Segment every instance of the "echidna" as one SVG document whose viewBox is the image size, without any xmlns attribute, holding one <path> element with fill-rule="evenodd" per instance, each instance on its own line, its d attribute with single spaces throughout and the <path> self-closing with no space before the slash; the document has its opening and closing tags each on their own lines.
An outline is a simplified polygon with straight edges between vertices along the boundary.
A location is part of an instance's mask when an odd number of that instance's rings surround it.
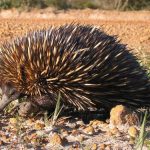
<svg viewBox="0 0 150 150">
<path fill-rule="evenodd" d="M 60 93 L 62 102 L 66 105 L 72 105 L 76 108 L 86 110 L 84 109 L 104 107 L 109 108 L 117 104 L 122 104 L 135 107 L 150 106 L 150 83 L 145 69 L 140 66 L 136 57 L 128 50 L 126 46 L 120 43 L 115 36 L 109 36 L 99 29 L 89 25 L 70 24 L 58 27 L 46 29 L 29 33 L 25 36 L 3 44 L 1 48 L 0 59 L 0 74 L 2 94 L 2 99 L 0 102 L 0 110 L 2 110 L 7 104 L 16 99 L 26 96 L 27 99 L 37 104 L 41 107 L 47 108 L 56 103 L 58 93 Z"/>
</svg>

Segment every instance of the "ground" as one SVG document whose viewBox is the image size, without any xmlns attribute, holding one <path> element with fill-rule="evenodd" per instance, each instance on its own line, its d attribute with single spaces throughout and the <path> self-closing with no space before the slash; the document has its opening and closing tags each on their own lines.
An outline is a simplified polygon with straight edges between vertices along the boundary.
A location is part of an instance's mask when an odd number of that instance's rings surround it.
<svg viewBox="0 0 150 150">
<path fill-rule="evenodd" d="M 146 54 L 146 55 L 150 54 L 150 11 L 130 12 L 104 11 L 85 9 L 87 10 L 80 10 L 58 11 L 50 8 L 43 10 L 34 10 L 30 12 L 24 12 L 18 11 L 14 9 L 0 12 L 0 44 L 2 44 L 5 40 L 9 40 L 14 37 L 23 35 L 29 31 L 37 29 L 47 28 L 52 25 L 56 26 L 67 23 L 75 23 L 90 24 L 99 28 L 111 35 L 117 35 L 119 40 L 123 43 L 128 45 L 129 48 L 134 49 L 134 53 Z M 75 147 L 79 149 L 90 149 L 90 148 L 94 150 L 94 145 L 98 149 L 133 149 L 133 143 L 129 137 L 129 135 L 123 131 L 110 131 L 112 130 L 109 125 L 109 123 L 105 123 L 99 122 L 99 125 L 94 126 L 93 124 L 84 125 L 82 121 L 78 120 L 74 120 L 72 123 L 68 122 L 63 122 L 63 127 L 58 126 L 56 130 L 57 130 L 60 136 L 67 137 L 68 143 L 66 147 L 62 146 L 58 148 L 53 147 L 55 141 L 49 145 L 47 143 L 49 143 L 49 138 L 53 137 L 53 131 L 45 126 L 45 122 L 34 118 L 23 119 L 21 118 L 16 124 L 16 119 L 10 118 L 6 118 L 1 116 L 0 126 L 1 126 L 0 136 L 1 138 L 0 143 L 1 149 L 16 149 L 15 145 L 19 149 L 30 149 L 34 149 L 38 148 L 46 143 L 47 149 L 70 149 Z M 91 134 L 82 132 L 83 128 L 87 128 L 87 126 L 92 127 L 90 130 L 94 130 Z M 47 136 L 45 141 L 41 144 L 40 143 L 43 138 L 39 138 L 39 134 L 44 134 Z M 26 144 L 19 143 L 18 145 L 18 141 L 24 141 Z M 69 127 L 69 131 L 65 129 Z M 21 124 L 21 127 L 17 127 Z M 66 136 L 62 135 L 66 133 Z M 81 139 L 83 135 L 84 139 Z M 9 124 L 11 126 L 6 126 Z M 36 139 L 38 136 L 38 140 Z M 26 148 L 23 146 L 27 146 Z"/>
</svg>

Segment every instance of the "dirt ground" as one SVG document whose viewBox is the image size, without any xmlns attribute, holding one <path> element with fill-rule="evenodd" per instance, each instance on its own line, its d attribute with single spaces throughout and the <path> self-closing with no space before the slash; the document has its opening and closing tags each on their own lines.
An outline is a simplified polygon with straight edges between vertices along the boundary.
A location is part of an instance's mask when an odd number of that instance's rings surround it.
<svg viewBox="0 0 150 150">
<path fill-rule="evenodd" d="M 150 44 L 150 11 L 130 12 L 103 11 L 93 10 L 93 11 L 88 9 L 84 10 L 57 11 L 49 8 L 50 9 L 42 10 L 34 10 L 30 12 L 20 12 L 14 9 L 13 10 L 1 11 L 0 14 L 0 43 L 13 37 L 22 35 L 29 31 L 30 30 L 40 29 L 44 27 L 48 28 L 49 26 L 54 25 L 59 25 L 67 23 L 71 23 L 73 22 L 75 23 L 90 24 L 101 28 L 106 32 L 111 35 L 118 35 L 118 37 L 122 42 L 123 43 L 129 45 L 127 46 L 136 50 L 141 50 L 145 52 L 150 52 L 149 46 Z"/>
<path fill-rule="evenodd" d="M 92 10 L 88 9 L 84 10 L 80 10 L 58 11 L 50 8 L 43 10 L 35 10 L 28 12 L 21 12 L 14 9 L 10 10 L 2 11 L 0 13 L 0 44 L 2 44 L 5 40 L 9 40 L 14 37 L 23 35 L 29 31 L 32 31 L 36 29 L 48 28 L 52 25 L 56 26 L 67 23 L 75 23 L 88 24 L 99 27 L 106 32 L 111 35 L 117 35 L 119 40 L 123 43 L 128 45 L 128 47 L 135 50 L 135 52 L 140 51 L 147 53 L 150 53 L 150 12 L 146 11 L 134 12 L 128 12 L 106 11 Z M 82 143 L 85 145 L 91 145 L 95 143 L 98 145 L 101 143 L 102 144 L 110 145 L 111 148 L 107 147 L 108 150 L 112 149 L 121 150 L 121 149 L 128 150 L 133 150 L 133 145 L 129 139 L 127 133 L 123 132 L 123 136 L 119 134 L 115 137 L 111 135 L 105 135 L 101 131 L 100 134 L 95 134 L 94 136 L 87 136 L 85 142 Z M 11 145 L 10 148 L 13 149 L 12 147 L 17 145 L 19 150 L 19 148 L 22 149 L 19 145 L 13 144 L 9 140 L 10 144 L 4 145 L 0 143 L 0 147 L 3 149 L 8 149 L 7 145 Z M 108 129 L 108 124 L 100 130 L 104 131 Z M 9 120 L 6 119 L 3 123 L 1 120 L 0 125 L 5 123 L 8 124 Z M 0 133 L 5 135 L 6 129 L 2 127 L 5 131 L 0 131 Z M 66 147 L 62 147 L 59 149 L 69 149 L 70 145 Z M 56 149 L 50 146 L 46 149 Z M 47 134 L 47 132 L 44 131 L 44 134 Z M 48 133 L 50 137 L 51 139 L 51 134 Z M 15 135 L 13 133 L 10 137 Z M 14 140 L 11 138 L 12 142 Z M 101 149 L 100 147 L 96 149 Z M 71 138 L 74 139 L 74 136 Z M 15 141 L 18 138 L 16 137 Z M 95 132 L 99 133 L 99 131 Z M 32 142 L 32 136 L 31 139 Z M 82 131 L 82 126 L 81 128 Z M 32 145 L 31 147 L 32 150 Z"/>
</svg>

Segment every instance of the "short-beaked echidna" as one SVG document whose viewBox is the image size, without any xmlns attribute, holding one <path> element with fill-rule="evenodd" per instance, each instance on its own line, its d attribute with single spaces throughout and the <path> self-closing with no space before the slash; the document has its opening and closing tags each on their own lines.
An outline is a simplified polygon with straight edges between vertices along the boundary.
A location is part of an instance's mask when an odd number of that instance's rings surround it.
<svg viewBox="0 0 150 150">
<path fill-rule="evenodd" d="M 139 64 L 136 57 L 128 50 L 126 46 L 120 43 L 115 36 L 109 36 L 99 29 L 89 25 L 69 24 L 71 25 L 63 25 L 59 27 L 52 27 L 38 31 L 28 33 L 26 36 L 16 39 L 11 42 L 7 42 L 1 46 L 0 61 L 0 74 L 2 93 L 2 99 L 0 102 L 0 110 L 2 110 L 7 104 L 16 99 L 25 96 L 30 100 L 36 103 L 42 107 L 48 108 L 56 102 L 58 94 L 59 92 L 61 95 L 61 101 L 66 105 L 72 105 L 80 109 L 88 109 L 92 107 L 112 107 L 117 104 L 122 104 L 135 107 L 150 106 L 150 82 L 145 70 Z"/>
</svg>

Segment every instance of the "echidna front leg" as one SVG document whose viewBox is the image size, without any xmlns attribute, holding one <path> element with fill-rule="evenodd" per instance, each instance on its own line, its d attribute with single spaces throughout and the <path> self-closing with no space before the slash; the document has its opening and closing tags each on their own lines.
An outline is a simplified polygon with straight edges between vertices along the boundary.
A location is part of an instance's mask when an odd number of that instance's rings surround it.
<svg viewBox="0 0 150 150">
<path fill-rule="evenodd" d="M 24 102 L 20 103 L 18 113 L 20 114 L 18 115 L 24 116 L 28 116 L 33 113 L 35 114 L 41 111 L 46 110 L 53 110 L 56 104 L 55 102 L 51 101 L 50 97 L 46 95 L 42 96 L 38 96 L 31 98 L 32 97 L 28 97 L 28 101 L 26 102 Z"/>
<path fill-rule="evenodd" d="M 40 107 L 35 104 L 31 102 L 23 102 L 19 104 L 18 113 L 20 116 L 28 116 L 33 113 L 35 114 L 39 112 L 41 110 Z"/>
<path fill-rule="evenodd" d="M 41 108 L 46 110 L 50 110 L 54 109 L 56 105 L 56 101 L 53 101 L 50 96 L 46 95 L 42 95 L 44 96 L 36 96 L 32 98 L 30 98 L 30 101 L 34 103 L 40 107 Z"/>
</svg>

